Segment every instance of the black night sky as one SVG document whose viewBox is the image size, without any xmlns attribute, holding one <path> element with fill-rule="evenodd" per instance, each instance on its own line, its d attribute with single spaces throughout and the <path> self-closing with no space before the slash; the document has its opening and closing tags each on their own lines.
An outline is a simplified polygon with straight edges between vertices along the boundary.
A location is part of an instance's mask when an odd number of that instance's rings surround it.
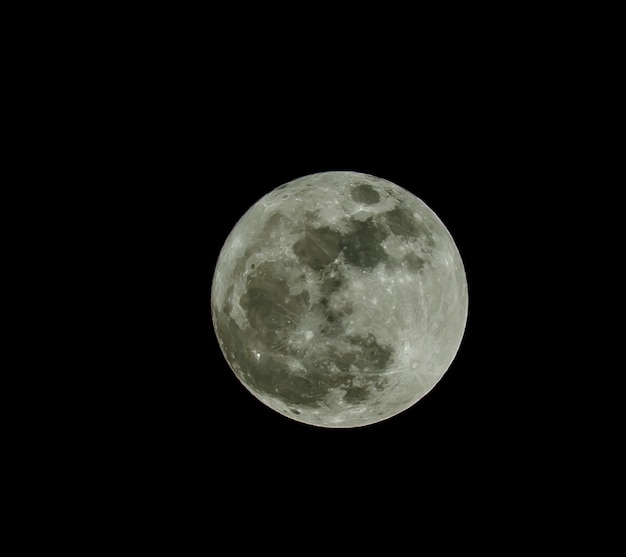
<svg viewBox="0 0 626 557">
<path fill-rule="evenodd" d="M 349 79 L 294 82 L 275 74 L 249 88 L 215 84 L 209 97 L 206 81 L 185 83 L 184 92 L 173 90 L 165 105 L 156 105 L 135 116 L 136 136 L 130 130 L 116 148 L 132 160 L 132 173 L 125 175 L 119 196 L 136 231 L 127 249 L 128 267 L 140 269 L 137 276 L 129 272 L 136 323 L 130 318 L 135 353 L 119 404 L 128 449 L 149 462 L 162 462 L 185 481 L 227 482 L 259 487 L 266 481 L 285 494 L 297 488 L 315 492 L 325 480 L 334 485 L 357 469 L 379 478 L 406 475 L 467 485 L 486 480 L 493 466 L 527 457 L 534 417 L 532 401 L 538 396 L 527 383 L 529 352 L 533 345 L 533 332 L 520 323 L 531 293 L 522 286 L 533 271 L 525 262 L 544 257 L 527 232 L 543 194 L 540 143 L 527 140 L 533 128 L 532 110 L 505 93 L 495 97 L 489 88 L 467 90 L 395 80 L 385 89 L 379 81 L 351 89 Z M 463 258 L 469 287 L 469 315 L 465 336 L 454 363 L 434 389 L 411 409 L 380 423 L 356 429 L 323 429 L 291 421 L 261 404 L 239 383 L 222 356 L 210 320 L 210 286 L 219 250 L 235 223 L 250 206 L 273 188 L 302 175 L 329 170 L 355 170 L 385 178 L 414 193 L 436 212 L 451 233 Z"/>
<path fill-rule="evenodd" d="M 277 117 L 276 108 L 257 108 L 197 134 L 198 143 L 182 138 L 174 161 L 165 159 L 162 180 L 170 182 L 149 194 L 154 205 L 150 218 L 159 230 L 155 256 L 162 252 L 153 309 L 159 328 L 149 360 L 157 367 L 150 381 L 160 401 L 152 400 L 168 441 L 197 458 L 206 458 L 213 448 L 212 462 L 220 468 L 235 459 L 240 467 L 258 460 L 275 463 L 299 461 L 306 468 L 308 459 L 354 459 L 362 452 L 378 467 L 399 459 L 409 468 L 427 454 L 429 459 L 466 459 L 477 450 L 490 450 L 507 435 L 501 415 L 508 415 L 517 396 L 502 358 L 507 342 L 503 312 L 513 311 L 506 297 L 513 295 L 506 283 L 510 259 L 502 254 L 508 240 L 499 228 L 506 217 L 518 179 L 510 169 L 516 163 L 496 130 L 481 122 L 457 118 L 452 111 L 447 118 L 432 110 L 416 110 L 414 114 L 388 112 L 373 121 L 365 110 L 352 115 L 339 109 L 326 116 L 315 112 Z M 220 351 L 211 324 L 209 297 L 213 270 L 222 243 L 241 215 L 261 196 L 289 180 L 314 172 L 343 169 L 360 171 L 383 177 L 415 193 L 437 213 L 453 235 L 464 261 L 469 285 L 469 316 L 465 337 L 454 363 L 435 389 L 410 410 L 384 422 L 355 430 L 325 430 L 294 422 L 265 407 L 248 393 L 231 372 Z M 148 245 L 155 237 L 146 236 Z"/>
</svg>

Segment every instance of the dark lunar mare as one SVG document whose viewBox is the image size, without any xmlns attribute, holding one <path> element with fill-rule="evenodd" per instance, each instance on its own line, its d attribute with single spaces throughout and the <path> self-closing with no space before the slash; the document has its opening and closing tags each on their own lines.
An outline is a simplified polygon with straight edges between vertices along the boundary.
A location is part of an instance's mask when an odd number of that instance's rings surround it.
<svg viewBox="0 0 626 557">
<path fill-rule="evenodd" d="M 385 373 L 393 359 L 393 347 L 380 344 L 372 334 L 362 337 L 346 337 L 343 321 L 353 310 L 349 307 L 330 303 L 333 296 L 347 285 L 346 277 L 341 274 L 337 259 L 343 253 L 346 264 L 367 270 L 390 260 L 381 244 L 391 233 L 409 239 L 422 238 L 427 251 L 435 245 L 427 227 L 418 222 L 409 210 L 400 206 L 362 221 L 350 221 L 346 233 L 326 226 L 314 226 L 315 212 L 308 213 L 299 236 L 292 247 L 296 262 L 266 261 L 251 270 L 247 278 L 245 291 L 238 301 L 247 316 L 250 327 L 244 332 L 229 315 L 234 303 L 232 286 L 228 291 L 224 311 L 219 313 L 218 320 L 227 346 L 241 347 L 239 354 L 230 354 L 231 360 L 241 362 L 241 371 L 248 384 L 258 392 L 278 397 L 286 403 L 311 407 L 318 407 L 333 388 L 341 387 L 345 390 L 344 399 L 349 405 L 361 402 L 372 396 L 374 390 L 382 390 L 387 383 Z M 292 346 L 289 342 L 300 320 L 315 312 L 323 323 L 318 333 L 328 342 L 316 341 L 317 346 L 327 347 L 310 351 L 300 346 Z M 321 297 L 314 304 L 307 289 L 295 295 L 289 293 L 294 282 L 307 280 L 298 264 L 312 269 L 318 276 Z M 352 188 L 351 195 L 355 201 L 365 204 L 377 204 L 381 197 L 372 186 L 362 184 Z M 259 241 L 275 236 L 276 227 L 284 224 L 284 215 L 276 214 L 270 218 Z M 426 263 L 422 257 L 410 252 L 405 259 L 409 270 L 420 271 Z M 307 371 L 298 373 L 289 364 L 295 358 Z M 238 265 L 237 272 L 243 271 L 245 263 Z"/>
<path fill-rule="evenodd" d="M 306 289 L 296 296 L 289 293 L 292 276 L 304 280 L 297 270 L 280 261 L 260 263 L 248 276 L 245 293 L 239 298 L 239 304 L 246 313 L 250 326 L 243 331 L 229 315 L 235 302 L 233 286 L 228 289 L 223 311 L 217 312 L 216 316 L 226 347 L 237 347 L 229 354 L 230 360 L 240 362 L 240 371 L 246 381 L 256 392 L 278 397 L 286 403 L 307 407 L 318 407 L 333 388 L 344 388 L 344 400 L 351 405 L 370 398 L 374 390 L 382 390 L 387 381 L 384 374 L 392 358 L 393 348 L 379 344 L 373 335 L 346 337 L 341 321 L 352 312 L 350 307 L 332 308 L 329 299 L 347 284 L 336 265 L 320 273 L 322 299 L 314 306 Z M 326 347 L 311 352 L 289 345 L 289 339 L 298 326 L 298 321 L 316 310 L 323 324 L 319 332 L 328 342 L 317 342 L 318 347 Z M 294 371 L 289 364 L 294 358 L 307 370 L 303 373 Z"/>
<path fill-rule="evenodd" d="M 315 270 L 320 270 L 334 261 L 339 254 L 340 248 L 340 237 L 338 232 L 327 227 L 313 228 L 307 227 L 303 235 L 293 246 L 293 250 L 298 259 L 301 263 L 309 266 Z"/>
<path fill-rule="evenodd" d="M 432 251 L 434 244 L 433 236 L 427 226 L 417 221 L 410 210 L 401 205 L 399 205 L 393 209 L 384 213 L 379 216 L 381 225 L 385 227 L 392 233 L 407 239 L 414 239 L 419 238 L 423 239 L 427 248 Z"/>
<path fill-rule="evenodd" d="M 365 269 L 371 269 L 381 262 L 386 261 L 388 257 L 381 244 L 388 234 L 384 229 L 376 225 L 371 217 L 365 221 L 354 221 L 351 225 L 351 230 L 347 233 L 341 235 L 340 244 L 347 262 L 352 265 Z"/>
</svg>

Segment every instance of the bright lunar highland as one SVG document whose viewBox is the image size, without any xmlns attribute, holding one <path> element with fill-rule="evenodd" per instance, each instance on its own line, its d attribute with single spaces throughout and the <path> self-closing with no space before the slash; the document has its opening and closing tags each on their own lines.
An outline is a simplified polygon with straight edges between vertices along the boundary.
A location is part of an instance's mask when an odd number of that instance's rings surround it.
<svg viewBox="0 0 626 557">
<path fill-rule="evenodd" d="M 465 330 L 468 307 L 467 283 L 462 260 L 450 233 L 433 211 L 416 196 L 391 182 L 363 173 L 340 171 L 305 176 L 278 187 L 256 202 L 242 217 L 227 238 L 218 259 L 212 283 L 211 300 L 213 325 L 224 356 L 239 380 L 257 399 L 281 414 L 298 421 L 322 427 L 358 427 L 381 421 L 408 409 L 432 389 L 453 362 Z"/>
</svg>

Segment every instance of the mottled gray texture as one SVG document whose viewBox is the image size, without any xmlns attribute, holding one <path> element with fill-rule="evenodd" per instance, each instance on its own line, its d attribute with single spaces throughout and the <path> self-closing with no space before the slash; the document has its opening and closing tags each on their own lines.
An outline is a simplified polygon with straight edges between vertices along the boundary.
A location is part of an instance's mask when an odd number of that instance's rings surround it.
<svg viewBox="0 0 626 557">
<path fill-rule="evenodd" d="M 467 286 L 461 258 L 449 232 L 435 214 L 417 197 L 389 181 L 356 172 L 327 172 L 300 178 L 271 191 L 246 212 L 228 236 L 218 259 L 212 286 L 212 313 L 216 334 L 227 362 L 247 389 L 266 405 L 295 420 L 324 427 L 355 427 L 382 421 L 412 406 L 434 386 L 451 364 L 463 336 L 467 314 Z"/>
</svg>

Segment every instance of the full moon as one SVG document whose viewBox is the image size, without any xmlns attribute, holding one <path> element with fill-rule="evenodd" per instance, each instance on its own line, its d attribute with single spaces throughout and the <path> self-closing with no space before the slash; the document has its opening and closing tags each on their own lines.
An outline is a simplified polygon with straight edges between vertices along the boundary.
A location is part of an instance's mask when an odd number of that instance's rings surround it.
<svg viewBox="0 0 626 557">
<path fill-rule="evenodd" d="M 434 212 L 416 196 L 390 181 L 359 172 L 333 171 L 301 177 L 274 189 L 254 204 L 235 225 L 219 254 L 211 288 L 212 323 L 224 357 L 239 380 L 258 400 L 286 417 L 311 425 L 332 428 L 352 428 L 376 423 L 405 411 L 429 392 L 447 371 L 458 350 L 465 330 L 468 307 L 467 281 L 461 257 L 450 233 Z"/>
</svg>

